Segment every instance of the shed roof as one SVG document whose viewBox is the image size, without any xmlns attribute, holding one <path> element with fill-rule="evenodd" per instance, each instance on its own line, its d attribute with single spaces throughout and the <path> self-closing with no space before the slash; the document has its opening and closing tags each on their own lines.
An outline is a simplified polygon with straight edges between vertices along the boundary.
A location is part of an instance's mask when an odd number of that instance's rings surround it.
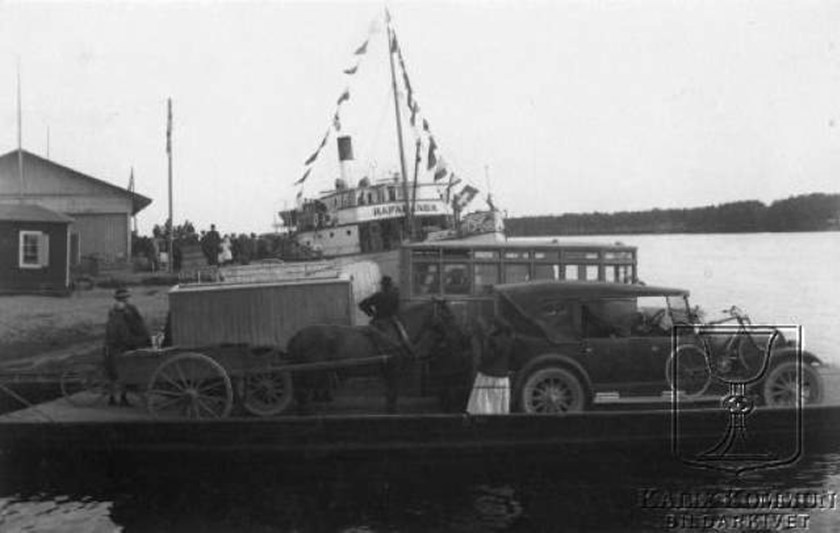
<svg viewBox="0 0 840 533">
<path fill-rule="evenodd" d="M 54 167 L 66 173 L 74 178 L 84 180 L 120 193 L 129 196 L 132 201 L 132 214 L 136 214 L 149 205 L 153 201 L 149 198 L 103 180 L 98 179 L 80 172 L 69 167 L 59 164 L 52 160 L 41 157 L 26 150 L 22 150 L 25 159 L 32 159 Z M 0 159 L 13 158 L 17 158 L 18 148 L 0 156 Z"/>
<path fill-rule="evenodd" d="M 67 223 L 73 222 L 72 218 L 65 215 L 48 209 L 38 205 L 22 203 L 14 203 L 10 204 L 0 204 L 0 220 L 7 221 L 40 222 Z"/>
</svg>

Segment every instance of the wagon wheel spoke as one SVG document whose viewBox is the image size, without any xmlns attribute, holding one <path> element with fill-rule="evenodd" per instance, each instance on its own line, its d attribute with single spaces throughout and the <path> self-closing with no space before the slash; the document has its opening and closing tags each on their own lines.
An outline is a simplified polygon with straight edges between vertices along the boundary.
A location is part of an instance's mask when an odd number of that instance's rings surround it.
<svg viewBox="0 0 840 533">
<path fill-rule="evenodd" d="M 168 408 L 181 402 L 183 397 L 180 395 L 175 395 L 166 400 L 158 402 L 150 397 L 150 404 L 153 403 L 155 404 L 155 409 L 160 410 L 164 410 Z M 155 391 L 156 394 L 161 391 Z"/>
<path fill-rule="evenodd" d="M 196 387 L 197 392 L 201 393 L 205 393 L 209 391 L 224 389 L 224 383 L 220 381 L 212 381 L 208 380 L 208 381 Z"/>
<path fill-rule="evenodd" d="M 203 354 L 192 352 L 186 352 L 174 356 L 162 363 L 153 374 L 147 389 L 150 399 L 147 405 L 151 413 L 155 415 L 170 408 L 180 406 L 180 414 L 190 418 L 207 418 L 208 414 L 214 418 L 223 418 L 229 414 L 233 403 L 233 391 L 229 377 L 224 368 L 215 360 Z M 162 401 L 155 401 L 156 394 L 168 398 Z"/>
<path fill-rule="evenodd" d="M 246 375 L 243 379 L 244 390 L 243 407 L 252 414 L 259 416 L 271 416 L 281 413 L 288 408 L 292 401 L 292 381 L 291 376 L 288 372 L 276 371 L 265 371 Z"/>
</svg>

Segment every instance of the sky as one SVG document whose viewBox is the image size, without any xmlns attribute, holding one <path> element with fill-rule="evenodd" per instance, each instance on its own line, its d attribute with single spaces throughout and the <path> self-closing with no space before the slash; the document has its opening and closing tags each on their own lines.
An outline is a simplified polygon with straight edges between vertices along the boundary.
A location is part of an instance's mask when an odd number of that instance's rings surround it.
<svg viewBox="0 0 840 533">
<path fill-rule="evenodd" d="M 392 2 L 388 4 L 417 100 L 451 169 L 495 199 L 512 216 L 696 206 L 751 199 L 767 202 L 797 194 L 840 191 L 840 1 L 756 0 L 579 0 L 548 2 Z M 222 232 L 270 232 L 276 211 L 294 204 L 305 162 L 329 127 L 339 94 L 349 85 L 352 98 L 341 107 L 358 151 L 357 166 L 383 173 L 398 168 L 385 45 L 362 56 L 358 76 L 344 74 L 361 42 L 384 43 L 381 2 L 0 2 L 0 154 L 17 147 L 17 65 L 21 63 L 23 148 L 95 177 L 126 187 L 133 167 L 137 191 L 154 200 L 138 217 L 141 234 L 167 217 L 166 100 L 174 100 L 173 164 L 175 223 L 188 219 L 202 229 L 215 222 Z M 307 195 L 329 187 L 336 167 L 332 136 L 304 190 Z"/>
</svg>

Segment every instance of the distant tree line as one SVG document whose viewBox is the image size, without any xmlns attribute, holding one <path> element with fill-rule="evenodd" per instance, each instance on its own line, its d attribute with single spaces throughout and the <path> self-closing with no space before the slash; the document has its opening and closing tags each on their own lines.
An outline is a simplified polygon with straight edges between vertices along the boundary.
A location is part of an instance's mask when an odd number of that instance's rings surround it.
<svg viewBox="0 0 840 533">
<path fill-rule="evenodd" d="M 840 230 L 840 194 L 828 194 L 814 193 L 775 201 L 768 206 L 758 201 L 742 201 L 694 208 L 672 209 L 659 209 L 611 213 L 588 213 L 507 218 L 505 223 L 508 234 L 513 236 L 615 234 L 662 233 L 723 233 L 811 231 Z"/>
</svg>

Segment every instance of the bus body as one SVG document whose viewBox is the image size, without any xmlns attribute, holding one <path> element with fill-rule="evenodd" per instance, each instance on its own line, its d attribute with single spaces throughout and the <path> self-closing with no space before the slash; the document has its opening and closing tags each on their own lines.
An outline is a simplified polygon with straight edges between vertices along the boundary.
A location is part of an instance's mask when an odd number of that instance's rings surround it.
<svg viewBox="0 0 840 533">
<path fill-rule="evenodd" d="M 620 244 L 563 243 L 553 240 L 517 240 L 499 242 L 441 241 L 406 244 L 401 248 L 400 267 L 400 285 L 403 299 L 409 301 L 440 297 L 447 299 L 462 319 L 467 320 L 480 316 L 490 316 L 493 312 L 493 299 L 488 288 L 498 284 L 517 283 L 535 280 L 580 280 L 632 284 L 637 282 L 637 247 Z"/>
</svg>

